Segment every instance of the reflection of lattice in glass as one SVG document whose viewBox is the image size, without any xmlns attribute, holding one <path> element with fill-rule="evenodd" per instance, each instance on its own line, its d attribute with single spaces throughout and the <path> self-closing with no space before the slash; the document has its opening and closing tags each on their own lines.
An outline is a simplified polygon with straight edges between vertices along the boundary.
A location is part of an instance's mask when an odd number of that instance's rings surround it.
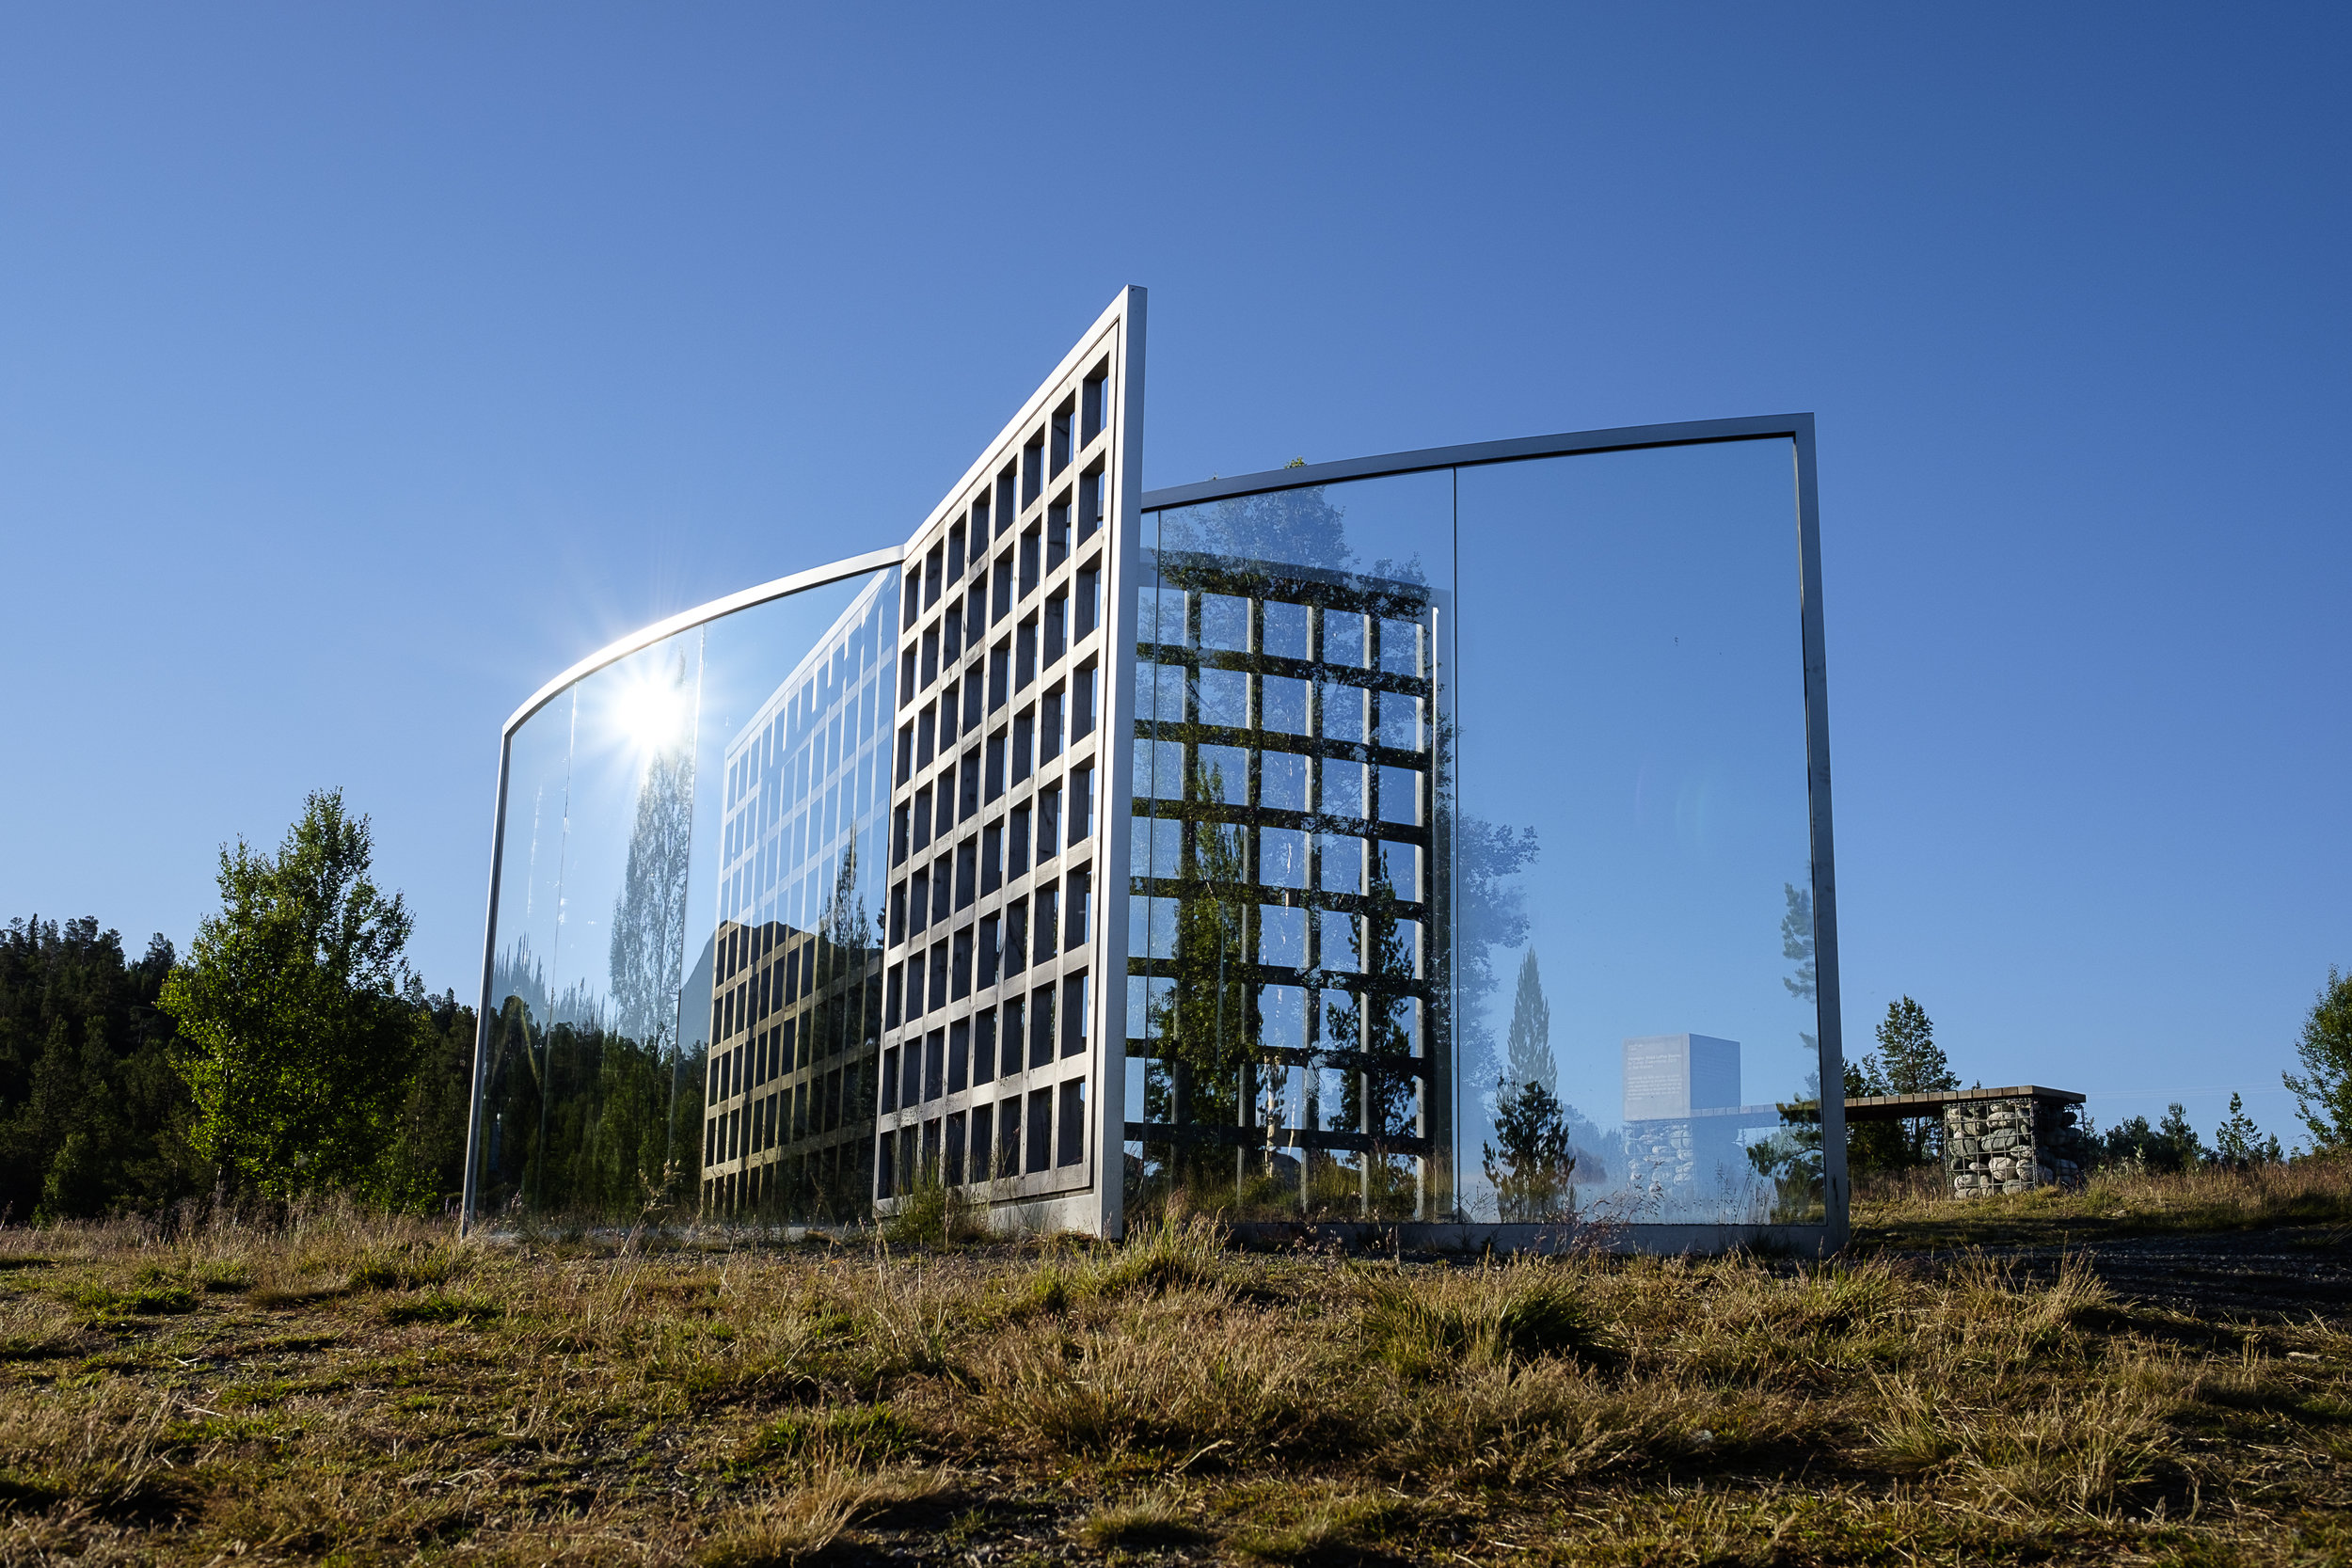
<svg viewBox="0 0 2352 1568">
<path fill-rule="evenodd" d="M 1432 1004 L 1428 870 L 1434 680 L 1429 654 L 1430 592 L 1420 584 L 1165 550 L 1157 585 L 1140 595 L 1129 974 L 1146 979 L 1142 1037 L 1128 1040 L 1128 1055 L 1145 1060 L 1145 1102 L 1126 1137 L 1201 1155 L 1223 1146 L 1272 1171 L 1283 1149 L 1354 1154 L 1364 1167 L 1391 1157 L 1424 1159 L 1434 1153 L 1422 1090 L 1432 1062 L 1423 1029 Z"/>
</svg>

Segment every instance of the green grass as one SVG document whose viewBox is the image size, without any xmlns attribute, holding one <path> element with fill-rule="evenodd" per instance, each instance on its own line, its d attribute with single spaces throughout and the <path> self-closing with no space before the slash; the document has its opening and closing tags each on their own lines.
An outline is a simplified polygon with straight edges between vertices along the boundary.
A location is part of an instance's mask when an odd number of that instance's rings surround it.
<svg viewBox="0 0 2352 1568">
<path fill-rule="evenodd" d="M 2250 1322 L 2117 1299 L 2079 1255 L 2038 1280 L 1968 1247 L 2036 1226 L 2129 1216 L 2322 1216 L 2269 1238 L 2329 1235 L 2325 1181 L 2117 1185 L 2102 1195 L 1941 1207 L 1900 1198 L 1860 1211 L 1872 1250 L 1823 1266 L 1753 1258 L 1406 1263 L 1228 1251 L 1210 1221 L 1171 1219 L 1122 1244 L 982 1243 L 942 1225 L 934 1242 L 760 1248 L 716 1234 L 625 1250 L 582 1240 L 465 1244 L 430 1227 L 350 1213 L 307 1216 L 287 1230 L 203 1230 L 166 1243 L 135 1225 L 0 1231 L 0 1561 L 644 1562 L 725 1565 L 894 1559 L 1022 1563 L 2307 1563 L 2352 1560 L 2352 1335 L 2341 1318 Z"/>
<path fill-rule="evenodd" d="M 402 1324 L 429 1323 L 467 1324 L 492 1321 L 503 1316 L 508 1308 L 501 1302 L 478 1296 L 453 1296 L 436 1292 L 413 1299 L 391 1302 L 381 1307 L 381 1316 L 388 1323 Z"/>
</svg>

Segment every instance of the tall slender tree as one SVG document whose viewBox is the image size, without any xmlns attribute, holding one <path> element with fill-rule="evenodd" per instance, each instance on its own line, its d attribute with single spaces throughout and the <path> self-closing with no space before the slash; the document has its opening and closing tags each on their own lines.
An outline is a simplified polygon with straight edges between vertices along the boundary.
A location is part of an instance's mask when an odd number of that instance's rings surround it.
<svg viewBox="0 0 2352 1568">
<path fill-rule="evenodd" d="M 2283 1157 L 2276 1134 L 2264 1135 L 2254 1121 L 2245 1112 L 2241 1094 L 2233 1090 L 2229 1106 L 2229 1117 L 2217 1131 L 2211 1159 L 2216 1163 L 2233 1170 L 2246 1170 L 2259 1164 L 2277 1163 Z"/>
<path fill-rule="evenodd" d="M 682 977 L 687 924 L 686 899 L 692 818 L 693 755 L 687 746 L 660 750 L 649 759 L 639 793 L 621 890 L 616 896 L 609 945 L 609 971 L 616 1031 L 660 1054 L 675 1045 L 678 988 Z"/>
<path fill-rule="evenodd" d="M 1941 1047 L 1934 1041 L 1932 1022 L 1922 1006 L 1907 994 L 1889 1006 L 1887 1015 L 1875 1031 L 1880 1047 L 1877 1067 L 1883 1071 L 1887 1092 L 1895 1094 L 1924 1094 L 1956 1089 L 1959 1085 Z M 1941 1117 L 1906 1118 L 1906 1154 L 1913 1164 L 1926 1162 Z"/>
<path fill-rule="evenodd" d="M 1535 950 L 1530 945 L 1518 969 L 1513 1013 L 1506 1037 L 1507 1052 L 1506 1081 L 1507 1085 L 1540 1085 L 1549 1096 L 1558 1095 L 1556 1062 L 1549 1044 L 1550 1010 L 1543 990 Z"/>
<path fill-rule="evenodd" d="M 221 1180 L 281 1197 L 329 1187 L 378 1195 L 419 1061 L 405 949 L 413 922 L 399 894 L 385 896 L 371 878 L 372 832 L 368 817 L 350 815 L 339 790 L 313 792 L 275 856 L 240 842 L 219 853 L 220 911 L 201 920 L 187 961 L 171 972 L 159 1002 L 177 1022 L 183 1046 L 175 1063 L 197 1104 L 190 1142 Z"/>
</svg>

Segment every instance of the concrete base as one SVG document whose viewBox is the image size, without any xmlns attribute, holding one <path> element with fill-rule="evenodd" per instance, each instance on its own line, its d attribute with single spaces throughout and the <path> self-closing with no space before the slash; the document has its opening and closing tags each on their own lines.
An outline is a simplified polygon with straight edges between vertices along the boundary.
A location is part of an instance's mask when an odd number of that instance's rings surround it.
<svg viewBox="0 0 2352 1568">
<path fill-rule="evenodd" d="M 1841 1248 L 1845 1238 L 1825 1226 L 1606 1225 L 1523 1223 L 1322 1222 L 1235 1222 L 1229 1227 L 1235 1243 L 1254 1249 L 1278 1250 L 1333 1248 L 1350 1253 L 1478 1256 L 1488 1253 L 1557 1255 L 1580 1251 L 1622 1255 L 1715 1255 L 1747 1247 L 1800 1257 L 1828 1257 Z"/>
</svg>

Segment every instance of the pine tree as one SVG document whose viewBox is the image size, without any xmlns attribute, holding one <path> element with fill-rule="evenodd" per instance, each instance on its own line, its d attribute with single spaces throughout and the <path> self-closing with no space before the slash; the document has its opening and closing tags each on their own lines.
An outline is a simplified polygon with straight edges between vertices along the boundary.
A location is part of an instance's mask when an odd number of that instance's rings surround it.
<svg viewBox="0 0 2352 1568">
<path fill-rule="evenodd" d="M 2204 1162 L 2206 1156 L 2200 1136 L 2190 1125 L 2182 1102 L 2169 1103 L 2166 1116 L 2157 1125 L 2156 1137 L 2168 1152 L 2168 1164 L 2174 1169 L 2192 1169 Z"/>
<path fill-rule="evenodd" d="M 1934 1042 L 1932 1022 L 1919 1004 L 1907 995 L 1888 1006 L 1887 1016 L 1876 1029 L 1886 1092 L 1896 1094 L 1925 1094 L 1956 1089 L 1959 1085 L 1942 1049 Z M 1908 1154 L 1912 1164 L 1926 1163 L 1932 1127 L 1941 1128 L 1941 1118 L 1908 1118 Z"/>
<path fill-rule="evenodd" d="M 1542 1084 L 1530 1079 L 1518 1085 L 1499 1084 L 1495 1145 L 1481 1145 L 1484 1174 L 1496 1188 L 1499 1216 L 1504 1222 L 1543 1220 L 1569 1211 L 1574 1201 L 1571 1181 L 1577 1164 L 1565 1110 Z"/>
<path fill-rule="evenodd" d="M 2263 1164 L 2276 1163 L 2282 1157 L 2276 1135 L 2264 1136 L 2252 1119 L 2244 1113 L 2242 1096 L 2233 1090 L 2229 1108 L 2230 1116 L 2216 1132 L 2213 1155 L 2214 1162 L 2233 1170 L 2245 1170 Z"/>
<path fill-rule="evenodd" d="M 1896 1121 L 1873 1120 L 1847 1123 L 1847 1164 L 1851 1175 L 1899 1169 L 1908 1163 L 1910 1150 L 1905 1128 Z M 1844 1092 L 1848 1099 L 1877 1097 L 1889 1092 L 1877 1055 L 1867 1053 L 1860 1064 L 1849 1060 L 1843 1064 Z"/>
<path fill-rule="evenodd" d="M 1535 951 L 1530 945 L 1518 972 L 1513 1013 L 1507 1035 L 1507 1063 L 1504 1090 L 1517 1085 L 1540 1085 L 1549 1096 L 1557 1096 L 1556 1063 L 1549 1043 L 1549 1008 L 1542 988 Z"/>
</svg>

